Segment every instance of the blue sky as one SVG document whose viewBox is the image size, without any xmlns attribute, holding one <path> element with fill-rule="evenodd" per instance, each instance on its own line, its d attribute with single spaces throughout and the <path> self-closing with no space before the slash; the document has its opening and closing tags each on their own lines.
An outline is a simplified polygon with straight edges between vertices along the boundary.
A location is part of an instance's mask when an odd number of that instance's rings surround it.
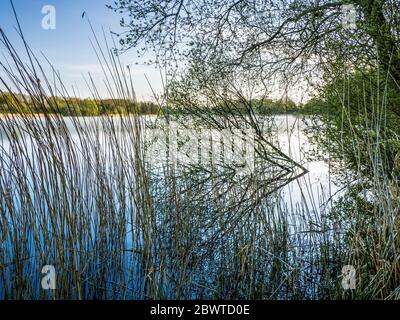
<svg viewBox="0 0 400 320">
<path fill-rule="evenodd" d="M 86 11 L 97 33 L 102 33 L 102 27 L 116 31 L 120 30 L 119 24 L 120 16 L 116 13 L 106 8 L 106 4 L 112 4 L 114 0 L 13 0 L 25 37 L 33 51 L 39 55 L 41 50 L 60 72 L 67 87 L 73 85 L 78 88 L 81 96 L 86 97 L 91 95 L 84 81 L 82 74 L 91 73 L 103 96 L 107 96 L 107 92 L 102 84 L 104 78 L 89 40 L 91 36 L 91 31 L 86 19 L 82 19 L 82 13 Z M 153 87 L 157 91 L 161 90 L 161 83 L 159 71 L 150 66 L 143 65 L 143 59 L 136 56 L 135 49 L 123 54 L 121 58 L 125 64 L 133 64 L 132 72 L 135 89 L 139 100 L 148 100 L 152 98 L 151 90 L 144 75 L 148 77 Z M 21 42 L 15 30 L 17 24 L 15 20 L 9 0 L 0 0 L 0 26 L 16 47 L 22 49 Z M 42 28 L 42 20 L 45 16 L 42 12 L 42 8 L 46 5 L 53 5 L 56 10 L 56 30 L 46 30 Z M 3 55 L 2 48 L 0 48 L 0 54 Z"/>
</svg>

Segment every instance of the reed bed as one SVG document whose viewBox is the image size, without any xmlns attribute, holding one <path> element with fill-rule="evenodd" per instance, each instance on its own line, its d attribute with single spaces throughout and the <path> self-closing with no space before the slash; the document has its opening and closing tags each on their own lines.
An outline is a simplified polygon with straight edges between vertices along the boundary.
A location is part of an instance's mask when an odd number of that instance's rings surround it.
<svg viewBox="0 0 400 320">
<path fill-rule="evenodd" d="M 16 50 L 2 31 L 0 40 L 8 54 L 8 61 L 0 63 L 6 78 L 0 77 L 4 90 L 11 95 L 7 103 L 11 113 L 0 116 L 0 299 L 303 299 L 376 297 L 393 298 L 398 296 L 392 285 L 398 283 L 398 207 L 388 195 L 388 185 L 377 175 L 374 190 L 378 190 L 379 205 L 372 225 L 367 220 L 356 228 L 351 222 L 361 223 L 359 212 L 354 212 L 353 219 L 331 219 L 333 200 L 322 191 L 316 195 L 305 175 L 295 180 L 301 185 L 302 201 L 292 202 L 281 194 L 281 187 L 275 188 L 275 179 L 264 185 L 253 176 L 237 179 L 215 165 L 186 168 L 172 165 L 167 161 L 156 164 L 148 159 L 146 146 L 151 125 L 148 118 L 132 112 L 88 118 L 79 116 L 63 117 L 53 112 L 57 105 L 56 97 L 63 97 L 67 104 L 72 99 L 55 69 L 50 76 L 46 76 L 43 67 L 21 35 L 26 50 L 24 58 Z M 104 71 L 108 93 L 118 103 L 127 105 L 136 99 L 129 72 L 113 53 L 105 39 L 105 49 L 94 35 L 93 46 Z M 353 291 L 344 291 L 341 285 L 341 269 L 346 263 L 357 267 L 360 284 L 364 282 L 376 268 L 375 278 Z M 43 290 L 41 269 L 46 265 L 54 265 L 56 272 L 55 290 Z M 100 100 L 96 89 L 89 76 L 88 83 L 94 98 Z M 166 149 L 171 143 L 165 138 Z"/>
</svg>

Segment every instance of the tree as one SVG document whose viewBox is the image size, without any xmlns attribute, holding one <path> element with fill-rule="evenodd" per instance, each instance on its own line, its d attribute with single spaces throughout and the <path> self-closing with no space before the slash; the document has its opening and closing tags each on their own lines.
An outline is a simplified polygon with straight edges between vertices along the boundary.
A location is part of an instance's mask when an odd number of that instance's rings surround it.
<svg viewBox="0 0 400 320">
<path fill-rule="evenodd" d="M 242 101 L 247 107 L 246 119 L 255 120 L 252 116 L 251 94 L 247 96 L 239 92 L 245 82 L 261 88 L 272 87 L 271 82 L 278 82 L 281 88 L 289 87 L 304 80 L 311 84 L 307 89 L 325 96 L 324 105 L 331 107 L 330 121 L 331 135 L 319 135 L 323 138 L 329 136 L 337 142 L 354 139 L 353 133 L 342 128 L 344 109 L 349 109 L 349 116 L 360 132 L 367 131 L 378 115 L 385 114 L 390 121 L 378 116 L 384 125 L 377 125 L 379 137 L 389 137 L 388 132 L 393 130 L 400 116 L 399 102 L 400 86 L 400 2 L 396 0 L 341 0 L 337 1 L 321 0 L 203 0 L 191 1 L 187 0 L 159 1 L 120 0 L 110 7 L 124 15 L 120 25 L 125 29 L 119 36 L 123 51 L 134 47 L 142 51 L 153 49 L 160 64 L 167 64 L 178 60 L 186 63 L 174 63 L 171 69 L 176 75 L 176 66 L 183 66 L 183 74 L 178 81 L 171 81 L 168 94 L 172 104 L 193 109 L 194 113 L 204 118 L 205 113 L 197 109 L 200 103 L 203 109 L 210 106 L 231 105 L 232 113 L 236 107 L 229 103 L 234 99 Z M 344 23 L 344 5 L 351 5 L 356 12 L 354 29 Z M 386 163 L 392 163 L 398 150 L 391 149 L 384 143 Z M 354 150 L 348 147 L 347 159 L 354 159 Z M 361 110 L 364 118 L 358 121 L 353 115 L 359 115 Z M 341 79 L 351 79 L 350 83 L 341 81 Z M 349 90 L 344 96 L 343 89 Z"/>
<path fill-rule="evenodd" d="M 169 63 L 179 58 L 191 62 L 195 60 L 212 65 L 218 75 L 243 68 L 247 70 L 255 69 L 262 80 L 276 78 L 278 74 L 281 80 L 294 83 L 301 77 L 321 80 L 324 72 L 340 65 L 342 70 L 374 68 L 377 60 L 384 72 L 388 73 L 395 84 L 400 84 L 400 3 L 395 0 L 342 0 L 338 1 L 318 0 L 216 0 L 212 1 L 200 0 L 195 1 L 185 0 L 164 1 L 152 0 L 118 0 L 111 8 L 125 15 L 121 22 L 124 32 L 119 34 L 122 49 L 126 50 L 134 47 L 144 51 L 151 48 L 155 51 L 158 63 Z M 343 27 L 343 8 L 345 4 L 354 6 L 357 13 L 357 22 L 355 30 Z"/>
<path fill-rule="evenodd" d="M 89 99 L 85 99 L 80 102 L 80 111 L 81 115 L 86 116 L 94 116 L 99 114 L 99 109 L 97 104 L 96 101 Z"/>
</svg>

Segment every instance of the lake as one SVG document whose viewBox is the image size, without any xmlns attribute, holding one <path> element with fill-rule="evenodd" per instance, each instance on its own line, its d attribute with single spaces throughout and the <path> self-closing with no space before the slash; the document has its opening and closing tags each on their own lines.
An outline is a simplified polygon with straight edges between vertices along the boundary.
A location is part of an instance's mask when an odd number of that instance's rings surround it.
<svg viewBox="0 0 400 320">
<path fill-rule="evenodd" d="M 304 131 L 306 125 L 299 116 L 285 115 L 259 120 L 259 132 L 245 126 L 219 128 L 155 117 L 83 117 L 73 118 L 51 117 L 0 117 L 0 197 L 2 248 L 1 257 L 0 297 L 41 298 L 114 298 L 118 299 L 175 298 L 257 298 L 318 297 L 322 285 L 318 258 L 321 248 L 331 240 L 333 228 L 325 217 L 338 190 L 327 163 L 308 159 L 311 152 L 319 149 L 308 140 Z M 43 290 L 43 266 L 53 266 L 55 290 Z"/>
</svg>

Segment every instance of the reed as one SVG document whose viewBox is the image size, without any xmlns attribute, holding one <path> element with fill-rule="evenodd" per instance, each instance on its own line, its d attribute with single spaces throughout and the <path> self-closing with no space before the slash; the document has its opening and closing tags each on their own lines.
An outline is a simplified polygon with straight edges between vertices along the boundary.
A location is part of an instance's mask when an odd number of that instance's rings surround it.
<svg viewBox="0 0 400 320">
<path fill-rule="evenodd" d="M 94 33 L 93 46 L 104 72 L 109 95 L 122 112 L 118 115 L 104 115 L 88 118 L 75 115 L 71 105 L 71 118 L 54 113 L 61 98 L 68 107 L 72 98 L 57 71 L 47 77 L 41 63 L 31 50 L 21 34 L 26 50 L 23 58 L 1 30 L 1 42 L 8 55 L 8 61 L 0 64 L 8 78 L 0 77 L 1 82 L 9 96 L 7 104 L 12 113 L 0 116 L 0 299 L 193 299 L 198 298 L 239 299 L 398 298 L 399 273 L 398 244 L 399 223 L 397 190 L 383 177 L 379 167 L 380 160 L 372 141 L 367 145 L 374 172 L 372 187 L 374 204 L 363 202 L 368 208 L 341 206 L 344 201 L 324 197 L 324 190 L 315 191 L 305 175 L 298 177 L 302 198 L 300 202 L 292 201 L 292 194 L 284 196 L 279 189 L 259 182 L 254 176 L 235 180 L 215 164 L 208 167 L 175 167 L 166 161 L 157 165 L 148 159 L 146 145 L 154 121 L 127 108 L 136 99 L 129 72 L 112 52 L 105 37 L 103 47 Z M 347 264 L 353 264 L 359 272 L 356 291 L 344 291 L 341 286 L 341 267 Z M 47 291 L 41 288 L 41 267 L 52 264 L 56 270 L 56 289 Z M 100 99 L 93 81 L 88 80 L 95 102 Z M 354 146 L 362 142 L 355 138 Z M 331 217 L 336 212 L 341 219 Z M 33 110 L 43 110 L 41 115 Z M 166 139 L 166 149 L 171 146 Z"/>
</svg>

